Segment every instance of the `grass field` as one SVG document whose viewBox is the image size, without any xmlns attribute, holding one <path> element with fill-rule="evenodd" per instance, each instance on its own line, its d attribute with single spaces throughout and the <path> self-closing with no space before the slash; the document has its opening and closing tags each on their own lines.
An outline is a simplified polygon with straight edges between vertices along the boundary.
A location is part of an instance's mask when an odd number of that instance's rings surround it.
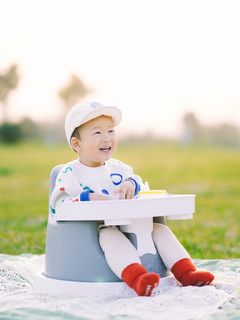
<svg viewBox="0 0 240 320">
<path fill-rule="evenodd" d="M 120 144 L 115 157 L 133 166 L 135 173 L 142 177 L 143 181 L 147 181 L 152 189 L 164 189 L 173 194 L 193 193 L 197 195 L 196 200 L 196 213 L 193 220 L 177 221 L 168 221 L 168 225 L 189 252 L 193 258 L 220 259 L 240 258 L 240 234 L 239 230 L 240 220 L 240 150 L 202 146 L 181 146 L 174 144 L 151 143 Z M 47 147 L 38 142 L 11 146 L 0 145 L 0 253 L 14 255 L 24 253 L 42 254 L 45 250 L 45 240 L 47 220 L 49 176 L 51 170 L 55 165 L 72 160 L 76 157 L 67 145 Z"/>
</svg>

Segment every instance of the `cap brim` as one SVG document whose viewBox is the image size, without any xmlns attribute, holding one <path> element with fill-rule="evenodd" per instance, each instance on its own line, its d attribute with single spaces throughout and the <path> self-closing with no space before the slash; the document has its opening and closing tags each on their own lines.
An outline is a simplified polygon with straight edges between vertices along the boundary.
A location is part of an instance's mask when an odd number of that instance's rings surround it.
<svg viewBox="0 0 240 320">
<path fill-rule="evenodd" d="M 118 125 L 121 121 L 122 115 L 121 110 L 117 108 L 112 106 L 106 106 L 94 110 L 87 115 L 83 120 L 81 124 L 85 123 L 93 119 L 103 115 L 112 117 L 114 121 L 114 125 Z"/>
</svg>

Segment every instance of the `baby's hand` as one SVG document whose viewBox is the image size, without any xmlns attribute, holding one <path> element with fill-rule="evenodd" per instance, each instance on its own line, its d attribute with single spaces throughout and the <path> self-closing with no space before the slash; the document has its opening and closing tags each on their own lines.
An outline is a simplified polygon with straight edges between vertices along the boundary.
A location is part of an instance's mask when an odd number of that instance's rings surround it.
<svg viewBox="0 0 240 320">
<path fill-rule="evenodd" d="M 134 182 L 130 180 L 125 180 L 121 185 L 115 192 L 114 190 L 114 194 L 115 196 L 118 192 L 120 195 L 120 199 L 132 199 L 134 196 L 135 190 L 135 186 Z"/>
<path fill-rule="evenodd" d="M 100 201 L 107 200 L 107 197 L 105 195 L 96 193 L 89 193 L 89 201 Z"/>
</svg>

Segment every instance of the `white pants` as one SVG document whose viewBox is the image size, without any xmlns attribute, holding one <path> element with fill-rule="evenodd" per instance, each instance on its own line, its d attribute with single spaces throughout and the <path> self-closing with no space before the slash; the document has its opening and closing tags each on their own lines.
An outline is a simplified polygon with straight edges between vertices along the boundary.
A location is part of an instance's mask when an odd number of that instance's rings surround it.
<svg viewBox="0 0 240 320">
<path fill-rule="evenodd" d="M 99 229 L 99 239 L 100 245 L 105 255 L 106 260 L 109 266 L 114 273 L 120 278 L 123 270 L 129 265 L 133 263 L 137 263 L 142 264 L 135 248 L 128 238 L 116 227 L 104 227 Z M 175 263 L 180 260 L 186 258 L 190 258 L 189 254 L 177 239 L 170 229 L 166 226 L 158 223 L 154 223 L 153 226 L 153 234 L 152 232 L 153 241 L 166 267 L 170 270 Z"/>
</svg>

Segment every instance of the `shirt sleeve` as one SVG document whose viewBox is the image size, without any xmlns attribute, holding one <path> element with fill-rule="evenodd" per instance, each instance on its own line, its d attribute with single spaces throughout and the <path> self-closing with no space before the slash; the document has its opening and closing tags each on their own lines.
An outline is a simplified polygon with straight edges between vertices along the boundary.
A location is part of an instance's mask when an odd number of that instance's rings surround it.
<svg viewBox="0 0 240 320">
<path fill-rule="evenodd" d="M 89 199 L 89 193 L 94 191 L 89 189 L 85 191 L 78 181 L 76 169 L 72 165 L 67 164 L 62 168 L 57 177 L 54 189 L 50 198 L 50 207 L 52 214 L 56 214 L 56 208 L 61 205 L 65 202 L 69 202 L 88 201 Z"/>
</svg>

